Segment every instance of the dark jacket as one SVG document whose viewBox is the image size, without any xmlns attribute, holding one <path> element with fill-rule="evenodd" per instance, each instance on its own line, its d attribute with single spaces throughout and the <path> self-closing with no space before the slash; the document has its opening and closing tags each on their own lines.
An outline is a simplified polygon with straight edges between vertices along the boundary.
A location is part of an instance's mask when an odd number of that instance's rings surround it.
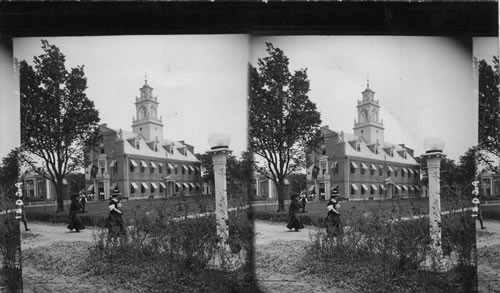
<svg viewBox="0 0 500 293">
<path fill-rule="evenodd" d="M 302 229 L 303 227 L 302 221 L 299 215 L 298 214 L 302 206 L 301 205 L 295 197 L 291 202 L 289 208 L 289 221 L 287 225 L 288 230 L 289 229 L 296 229 L 294 230 Z"/>
</svg>

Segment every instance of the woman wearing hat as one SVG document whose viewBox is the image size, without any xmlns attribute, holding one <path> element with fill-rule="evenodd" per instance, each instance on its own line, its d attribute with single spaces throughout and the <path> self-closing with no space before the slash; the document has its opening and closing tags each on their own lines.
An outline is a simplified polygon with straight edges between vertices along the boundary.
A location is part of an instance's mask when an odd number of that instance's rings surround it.
<svg viewBox="0 0 500 293">
<path fill-rule="evenodd" d="M 291 202 L 289 208 L 289 221 L 287 225 L 287 228 L 291 230 L 291 229 L 295 229 L 295 231 L 298 231 L 303 228 L 303 225 L 300 217 L 298 214 L 301 208 L 301 206 L 298 199 L 299 199 L 299 195 L 297 194 L 292 194 L 291 198 Z"/>
<path fill-rule="evenodd" d="M 108 219 L 109 220 L 108 227 L 109 231 L 108 233 L 109 237 L 114 237 L 119 236 L 125 234 L 124 222 L 122 217 L 123 213 L 122 208 L 121 210 L 122 205 L 118 197 L 121 194 L 117 188 L 112 192 L 110 201 L 108 206 L 109 210 L 109 214 Z"/>
<path fill-rule="evenodd" d="M 81 210 L 80 198 L 79 194 L 73 194 L 72 197 L 69 212 L 69 224 L 67 227 L 71 232 L 74 228 L 76 232 L 79 232 L 85 228 L 82 222 L 79 214 Z"/>
<path fill-rule="evenodd" d="M 337 200 L 337 196 L 339 195 L 339 191 L 337 189 L 333 189 L 331 194 L 331 198 L 327 204 L 328 215 L 327 213 L 327 238 L 334 238 L 339 237 L 343 233 L 341 224 L 340 213 L 339 209 L 340 205 Z"/>
</svg>

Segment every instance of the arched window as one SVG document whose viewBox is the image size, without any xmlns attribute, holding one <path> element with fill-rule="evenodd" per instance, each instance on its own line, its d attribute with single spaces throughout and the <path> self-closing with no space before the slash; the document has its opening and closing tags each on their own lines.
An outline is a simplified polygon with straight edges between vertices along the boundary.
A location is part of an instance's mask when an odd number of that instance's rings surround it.
<svg viewBox="0 0 500 293">
<path fill-rule="evenodd" d="M 156 119 L 157 114 L 156 109 L 154 106 L 151 106 L 150 109 L 150 117 Z"/>
<path fill-rule="evenodd" d="M 367 114 L 365 110 L 364 110 L 360 112 L 360 122 L 363 122 L 367 120 Z"/>
<path fill-rule="evenodd" d="M 141 119 L 144 119 L 146 116 L 146 111 L 144 107 L 140 107 L 139 110 L 138 116 L 140 116 L 137 118 Z"/>
<path fill-rule="evenodd" d="M 373 109 L 375 110 L 372 110 L 371 115 L 371 120 L 374 121 L 378 121 L 378 114 L 377 110 Z"/>
</svg>

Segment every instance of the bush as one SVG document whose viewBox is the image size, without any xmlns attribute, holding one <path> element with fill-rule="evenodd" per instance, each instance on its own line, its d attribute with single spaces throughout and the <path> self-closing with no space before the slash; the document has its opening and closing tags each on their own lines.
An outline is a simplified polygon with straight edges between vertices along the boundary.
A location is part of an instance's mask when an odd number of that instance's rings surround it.
<svg viewBox="0 0 500 293">
<path fill-rule="evenodd" d="M 278 213 L 270 211 L 260 211 L 252 210 L 250 215 L 252 219 L 257 220 L 261 220 L 277 222 L 282 222 L 287 223 L 289 219 L 288 218 L 288 212 L 282 212 Z M 303 225 L 310 225 L 318 227 L 325 227 L 324 220 L 326 215 L 306 214 L 298 214 L 302 220 Z"/>
<path fill-rule="evenodd" d="M 483 219 L 496 220 L 500 220 L 500 211 L 490 210 L 488 211 L 482 211 L 482 215 Z"/>
<path fill-rule="evenodd" d="M 313 238 L 313 244 L 305 262 L 313 263 L 311 270 L 335 279 L 334 282 L 346 282 L 357 287 L 357 291 L 376 292 L 470 292 L 475 284 L 474 243 L 474 226 L 469 212 L 454 213 L 442 218 L 442 245 L 447 254 L 455 253 L 458 262 L 452 271 L 444 273 L 429 272 L 423 269 L 422 265 L 430 253 L 429 218 L 417 217 L 412 220 L 401 220 L 406 216 L 421 216 L 421 209 L 402 209 L 388 202 L 382 202 L 367 209 L 352 209 L 347 213 L 342 214 L 344 226 L 344 234 L 336 239 L 329 239 L 323 229 L 318 229 Z"/>
<path fill-rule="evenodd" d="M 172 214 L 177 214 L 180 206 L 168 205 L 166 203 L 148 211 L 139 207 L 126 217 L 128 229 L 126 237 L 109 239 L 105 229 L 100 232 L 87 262 L 88 269 L 98 275 L 104 275 L 111 274 L 116 282 L 122 283 L 127 282 L 135 289 L 140 288 L 145 292 L 246 292 L 253 292 L 254 288 L 253 265 L 253 227 L 244 208 L 230 213 L 228 244 L 232 253 L 220 253 L 219 246 L 221 238 L 216 235 L 216 223 L 214 215 L 199 217 L 173 217 Z M 221 271 L 213 266 L 213 261 L 218 255 L 222 261 L 235 263 L 236 270 Z M 185 207 L 181 207 L 182 212 L 186 212 Z"/>
</svg>

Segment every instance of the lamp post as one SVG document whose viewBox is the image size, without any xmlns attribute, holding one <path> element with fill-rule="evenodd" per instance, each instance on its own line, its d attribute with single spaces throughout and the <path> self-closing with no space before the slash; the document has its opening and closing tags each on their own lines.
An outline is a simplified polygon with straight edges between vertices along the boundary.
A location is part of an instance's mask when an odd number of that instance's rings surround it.
<svg viewBox="0 0 500 293">
<path fill-rule="evenodd" d="M 214 172 L 215 196 L 215 207 L 217 230 L 217 234 L 220 246 L 223 250 L 227 250 L 228 246 L 227 247 L 229 233 L 228 230 L 228 211 L 227 194 L 226 171 L 227 156 L 232 152 L 228 148 L 230 142 L 230 138 L 228 135 L 221 133 L 214 133 L 209 136 L 208 142 L 211 148 L 210 152 L 212 156 Z"/>
<path fill-rule="evenodd" d="M 423 156 L 427 159 L 429 195 L 429 220 L 430 226 L 431 248 L 434 256 L 439 258 L 441 263 L 442 254 L 443 255 L 441 243 L 441 215 L 440 192 L 440 165 L 441 159 L 447 156 L 442 152 L 444 147 L 444 141 L 438 138 L 433 137 L 429 137 L 424 140 L 424 148 L 426 152 Z"/>
</svg>

